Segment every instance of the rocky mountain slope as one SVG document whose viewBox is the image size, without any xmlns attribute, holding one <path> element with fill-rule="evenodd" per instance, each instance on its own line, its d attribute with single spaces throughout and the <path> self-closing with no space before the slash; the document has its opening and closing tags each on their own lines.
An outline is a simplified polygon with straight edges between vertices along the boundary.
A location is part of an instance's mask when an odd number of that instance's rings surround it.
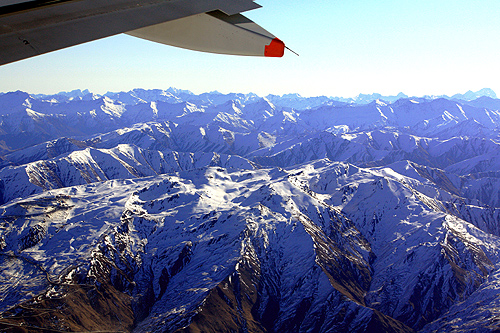
<svg viewBox="0 0 500 333">
<path fill-rule="evenodd" d="M 259 97 L 255 95 L 209 93 L 198 95 L 179 90 L 136 90 L 98 96 L 82 90 L 48 96 L 16 92 L 0 95 L 0 138 L 2 145 L 0 240 L 0 328 L 67 331 L 262 332 L 337 332 L 488 331 L 498 329 L 496 292 L 500 266 L 500 181 L 499 100 L 488 90 L 445 98 L 409 98 L 404 96 L 369 101 L 370 95 L 358 96 L 362 104 L 325 97 L 303 98 L 297 95 Z"/>
</svg>

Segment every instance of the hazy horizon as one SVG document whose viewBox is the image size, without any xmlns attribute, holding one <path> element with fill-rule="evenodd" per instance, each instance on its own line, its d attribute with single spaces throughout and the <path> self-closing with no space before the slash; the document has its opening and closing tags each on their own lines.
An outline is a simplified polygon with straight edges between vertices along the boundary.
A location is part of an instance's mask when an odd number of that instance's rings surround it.
<svg viewBox="0 0 500 333">
<path fill-rule="evenodd" d="M 44 95 L 46 96 L 62 94 L 69 94 L 75 92 L 79 92 L 83 93 L 87 91 L 94 94 L 102 96 L 109 94 L 124 92 L 130 92 L 134 90 L 144 90 L 149 91 L 156 90 L 167 91 L 171 89 L 190 93 L 194 95 L 211 94 L 220 94 L 224 95 L 235 94 L 241 94 L 248 95 L 253 94 L 260 97 L 264 97 L 272 95 L 281 97 L 289 95 L 296 95 L 305 98 L 325 97 L 333 99 L 354 99 L 361 96 L 372 96 L 379 95 L 382 97 L 397 97 L 400 95 L 406 95 L 407 98 L 444 97 L 452 97 L 458 95 L 464 95 L 470 93 L 477 94 L 485 91 L 489 91 L 495 95 L 494 99 L 499 97 L 496 96 L 496 91 L 487 87 L 474 91 L 470 89 L 463 92 L 457 92 L 450 94 L 443 94 L 437 95 L 433 94 L 415 95 L 406 94 L 405 92 L 401 91 L 395 94 L 382 94 L 378 92 L 374 92 L 368 93 L 364 91 L 352 96 L 320 95 L 314 95 L 306 96 L 296 92 L 291 92 L 280 94 L 271 93 L 264 95 L 259 94 L 251 91 L 247 92 L 232 91 L 228 92 L 221 92 L 216 90 L 197 92 L 187 88 L 180 88 L 171 86 L 166 88 L 149 88 L 149 89 L 137 87 L 128 90 L 114 91 L 109 90 L 105 91 L 94 91 L 88 88 L 79 88 L 68 90 L 62 90 L 55 92 L 46 93 L 22 90 L 20 89 L 8 91 L 0 91 L 0 94 L 4 94 L 19 91 L 25 92 L 31 95 Z"/>
<path fill-rule="evenodd" d="M 500 68 L 497 55 L 500 51 L 500 44 L 496 43 L 500 29 L 500 2 L 491 0 L 482 1 L 480 5 L 464 1 L 371 1 L 327 2 L 316 0 L 305 3 L 294 0 L 287 2 L 256 0 L 263 8 L 243 13 L 248 17 L 280 38 L 301 56 L 286 52 L 284 57 L 275 59 L 220 55 L 189 51 L 143 40 L 122 34 L 5 65 L 0 67 L 0 91 L 22 90 L 42 93 L 87 88 L 98 93 L 108 91 L 127 91 L 139 86 L 146 89 L 173 86 L 190 90 L 196 93 L 215 90 L 225 93 L 236 91 L 244 93 L 251 92 L 261 95 L 295 92 L 305 96 L 354 96 L 362 92 L 377 92 L 384 95 L 396 95 L 401 91 L 411 96 L 446 95 L 489 87 L 500 92 Z"/>
</svg>

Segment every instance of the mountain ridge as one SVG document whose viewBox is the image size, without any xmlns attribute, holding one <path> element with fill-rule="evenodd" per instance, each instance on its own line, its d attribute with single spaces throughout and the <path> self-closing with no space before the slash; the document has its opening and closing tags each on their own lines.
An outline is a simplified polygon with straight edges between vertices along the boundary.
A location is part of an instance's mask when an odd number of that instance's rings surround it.
<svg viewBox="0 0 500 333">
<path fill-rule="evenodd" d="M 165 90 L 138 89 L 99 96 L 82 89 L 54 95 L 33 95 L 21 92 L 0 94 L 0 209 L 0 330 L 11 327 L 65 331 L 188 331 L 315 332 L 347 331 L 428 332 L 450 330 L 458 322 L 469 330 L 498 330 L 495 313 L 500 261 L 500 103 L 488 89 L 451 97 L 423 97 L 359 95 L 357 103 L 324 97 L 305 98 L 295 94 L 259 96 L 252 94 L 193 93 L 172 88 Z"/>
</svg>

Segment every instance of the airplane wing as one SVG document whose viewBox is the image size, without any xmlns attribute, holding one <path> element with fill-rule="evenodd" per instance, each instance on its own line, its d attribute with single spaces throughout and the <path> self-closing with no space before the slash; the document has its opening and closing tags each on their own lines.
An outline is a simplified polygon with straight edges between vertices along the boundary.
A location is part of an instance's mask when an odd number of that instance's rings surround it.
<svg viewBox="0 0 500 333">
<path fill-rule="evenodd" d="M 261 7 L 251 0 L 68 0 L 0 0 L 0 65 L 101 38 L 123 33 L 153 41 L 194 50 L 216 53 L 256 56 L 266 56 L 279 57 L 283 55 L 285 46 L 283 42 L 239 13 Z"/>
<path fill-rule="evenodd" d="M 130 35 L 153 41 L 188 49 L 207 52 L 225 54 L 278 57 L 283 56 L 285 46 L 283 42 L 241 14 L 228 15 L 221 11 L 213 11 L 207 13 L 199 14 L 127 32 Z"/>
</svg>

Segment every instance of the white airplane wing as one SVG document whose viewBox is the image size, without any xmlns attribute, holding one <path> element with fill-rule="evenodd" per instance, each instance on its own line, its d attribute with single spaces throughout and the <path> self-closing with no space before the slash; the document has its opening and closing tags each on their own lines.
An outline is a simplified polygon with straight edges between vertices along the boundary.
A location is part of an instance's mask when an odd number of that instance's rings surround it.
<svg viewBox="0 0 500 333">
<path fill-rule="evenodd" d="M 224 54 L 279 57 L 283 56 L 285 46 L 283 42 L 241 14 L 228 15 L 220 11 L 213 11 L 166 22 L 127 32 L 130 35 L 157 42 L 193 50 Z"/>
<path fill-rule="evenodd" d="M 283 56 L 285 46 L 282 41 L 239 13 L 261 7 L 251 0 L 121 0 L 34 0 L 28 1 L 0 0 L 0 65 L 101 38 L 123 33 L 166 44 L 204 52 L 256 56 Z"/>
</svg>

